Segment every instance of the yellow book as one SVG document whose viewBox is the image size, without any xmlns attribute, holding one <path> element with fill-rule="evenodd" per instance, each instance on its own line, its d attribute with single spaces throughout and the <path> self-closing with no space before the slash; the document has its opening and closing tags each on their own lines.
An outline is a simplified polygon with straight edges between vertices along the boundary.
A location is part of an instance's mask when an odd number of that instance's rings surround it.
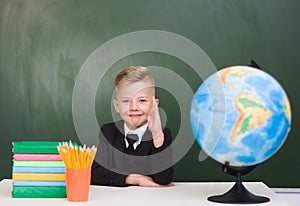
<svg viewBox="0 0 300 206">
<path fill-rule="evenodd" d="M 65 181 L 65 174 L 58 174 L 40 173 L 12 173 L 12 180 L 31 180 L 48 181 Z"/>
</svg>

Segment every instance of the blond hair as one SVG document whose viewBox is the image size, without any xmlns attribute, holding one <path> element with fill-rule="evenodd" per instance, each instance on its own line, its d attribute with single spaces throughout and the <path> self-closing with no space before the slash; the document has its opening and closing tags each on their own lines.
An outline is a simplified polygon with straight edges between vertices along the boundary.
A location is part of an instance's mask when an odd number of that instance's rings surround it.
<svg viewBox="0 0 300 206">
<path fill-rule="evenodd" d="M 137 82 L 143 80 L 147 80 L 149 79 L 153 84 L 154 87 L 155 82 L 148 68 L 141 66 L 131 66 L 119 72 L 115 78 L 114 83 L 115 87 L 117 88 L 124 84 L 129 83 Z"/>
</svg>

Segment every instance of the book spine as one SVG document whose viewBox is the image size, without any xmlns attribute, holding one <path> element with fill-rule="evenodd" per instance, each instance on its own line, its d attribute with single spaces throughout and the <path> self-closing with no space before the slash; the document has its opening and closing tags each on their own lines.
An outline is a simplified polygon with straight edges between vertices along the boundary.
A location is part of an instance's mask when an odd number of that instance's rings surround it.
<svg viewBox="0 0 300 206">
<path fill-rule="evenodd" d="M 13 181 L 13 186 L 66 186 L 66 182 L 64 181 L 26 181 L 20 180 L 17 180 Z"/>
<path fill-rule="evenodd" d="M 65 167 L 64 162 L 62 161 L 21 161 L 13 160 L 13 166 L 16 166 L 21 167 L 19 166 L 28 167 Z"/>
<path fill-rule="evenodd" d="M 60 155 L 58 154 L 14 154 L 13 157 L 15 160 L 19 160 L 24 161 L 24 160 L 33 161 L 60 161 L 62 160 Z"/>
<path fill-rule="evenodd" d="M 65 181 L 65 174 L 56 174 L 38 173 L 12 173 L 12 180 L 29 180 L 46 181 Z"/>
<path fill-rule="evenodd" d="M 65 167 L 26 167 L 22 166 L 18 167 L 19 166 L 13 166 L 12 168 L 12 172 L 19 173 L 65 173 L 66 170 Z"/>
<path fill-rule="evenodd" d="M 13 186 L 12 195 L 13 198 L 65 198 L 67 197 L 66 192 L 66 187 L 62 186 Z"/>
<path fill-rule="evenodd" d="M 16 154 L 58 154 L 57 148 L 55 147 L 46 147 L 42 148 L 38 147 L 14 147 L 12 152 Z"/>
</svg>

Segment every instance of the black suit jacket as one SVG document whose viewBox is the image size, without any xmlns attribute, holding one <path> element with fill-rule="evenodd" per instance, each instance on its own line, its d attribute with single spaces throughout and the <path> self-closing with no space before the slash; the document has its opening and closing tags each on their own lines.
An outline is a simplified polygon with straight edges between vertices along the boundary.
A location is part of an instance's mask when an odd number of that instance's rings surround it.
<svg viewBox="0 0 300 206">
<path fill-rule="evenodd" d="M 166 127 L 163 131 L 165 139 L 163 145 L 158 148 L 154 148 L 151 132 L 147 129 L 142 138 L 141 142 L 137 147 L 134 155 L 128 155 L 126 152 L 126 147 L 124 139 L 124 121 L 119 121 L 117 122 L 103 125 L 100 129 L 98 150 L 94 161 L 92 167 L 91 184 L 96 185 L 125 186 L 127 186 L 125 182 L 126 177 L 130 174 L 138 174 L 150 176 L 157 184 L 167 184 L 171 182 L 174 174 L 172 158 L 172 147 L 171 149 L 172 138 L 170 130 Z"/>
</svg>

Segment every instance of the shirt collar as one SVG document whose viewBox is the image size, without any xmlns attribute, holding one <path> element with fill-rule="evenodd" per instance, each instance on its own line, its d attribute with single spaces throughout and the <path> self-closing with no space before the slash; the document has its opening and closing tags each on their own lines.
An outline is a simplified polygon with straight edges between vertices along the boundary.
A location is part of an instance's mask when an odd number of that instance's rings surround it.
<svg viewBox="0 0 300 206">
<path fill-rule="evenodd" d="M 134 143 L 134 149 L 140 144 L 143 136 L 147 129 L 148 125 L 147 123 L 140 127 L 134 130 L 130 130 L 127 126 L 125 122 L 124 123 L 124 134 L 125 134 L 124 138 L 126 146 L 127 147 L 128 147 L 128 143 L 126 139 L 127 134 L 137 134 L 139 139 L 138 140 L 138 141 Z"/>
</svg>

